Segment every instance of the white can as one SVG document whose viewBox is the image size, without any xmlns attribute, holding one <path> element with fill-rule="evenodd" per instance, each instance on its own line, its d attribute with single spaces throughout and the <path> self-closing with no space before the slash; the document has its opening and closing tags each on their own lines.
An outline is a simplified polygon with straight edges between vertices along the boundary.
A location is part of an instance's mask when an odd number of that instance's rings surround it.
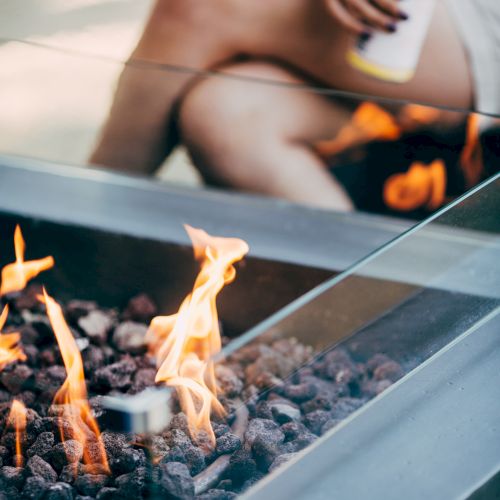
<svg viewBox="0 0 500 500">
<path fill-rule="evenodd" d="M 347 61 L 355 68 L 362 72 L 382 80 L 401 83 L 408 81 L 414 76 L 433 13 L 436 0 L 401 0 L 398 4 L 403 12 L 409 15 L 407 20 L 398 22 L 396 33 L 375 32 L 369 38 L 359 37 L 355 46 L 347 52 Z"/>
</svg>

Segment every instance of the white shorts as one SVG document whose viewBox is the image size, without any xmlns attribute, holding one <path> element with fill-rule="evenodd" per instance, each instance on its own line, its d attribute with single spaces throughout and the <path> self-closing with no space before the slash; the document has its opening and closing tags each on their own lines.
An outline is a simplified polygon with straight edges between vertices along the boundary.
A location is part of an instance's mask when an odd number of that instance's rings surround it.
<svg viewBox="0 0 500 500">
<path fill-rule="evenodd" d="M 469 57 L 474 85 L 475 107 L 477 111 L 500 116 L 500 0 L 446 0 L 448 8 L 452 15 Z"/>
</svg>

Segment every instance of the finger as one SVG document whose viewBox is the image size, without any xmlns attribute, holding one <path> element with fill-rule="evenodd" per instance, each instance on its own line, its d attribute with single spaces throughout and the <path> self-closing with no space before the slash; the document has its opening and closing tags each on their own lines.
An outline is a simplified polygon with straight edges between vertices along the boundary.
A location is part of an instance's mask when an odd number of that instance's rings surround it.
<svg viewBox="0 0 500 500">
<path fill-rule="evenodd" d="M 372 0 L 372 3 L 377 7 L 384 11 L 386 13 L 398 19 L 404 20 L 408 19 L 408 15 L 404 11 L 400 10 L 398 4 L 400 3 L 396 0 Z"/>
<path fill-rule="evenodd" d="M 342 5 L 336 0 L 327 0 L 327 6 L 331 13 L 338 22 L 345 28 L 349 31 L 355 34 L 360 34 L 368 32 L 367 27 L 353 15 Z"/>
<path fill-rule="evenodd" d="M 384 13 L 379 9 L 370 4 L 367 0 L 349 0 L 350 5 L 361 17 L 364 21 L 370 25 L 388 32 L 392 32 L 396 30 L 394 19 L 390 16 Z"/>
</svg>

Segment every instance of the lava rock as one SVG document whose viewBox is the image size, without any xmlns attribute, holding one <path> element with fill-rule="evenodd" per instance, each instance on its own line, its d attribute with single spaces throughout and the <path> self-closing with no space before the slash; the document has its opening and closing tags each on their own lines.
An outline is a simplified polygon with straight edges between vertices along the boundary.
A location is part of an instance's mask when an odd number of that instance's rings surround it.
<svg viewBox="0 0 500 500">
<path fill-rule="evenodd" d="M 88 348 L 83 351 L 82 356 L 84 364 L 85 371 L 88 373 L 92 373 L 105 365 L 107 360 L 104 351 L 99 347 L 93 345 L 89 345 Z"/>
<path fill-rule="evenodd" d="M 56 470 L 61 471 L 68 463 L 71 464 L 79 462 L 83 455 L 83 447 L 81 443 L 75 440 L 67 440 L 67 441 L 56 444 L 52 449 L 49 455 L 51 463 Z"/>
<path fill-rule="evenodd" d="M 53 483 L 57 481 L 57 474 L 50 464 L 48 463 L 39 456 L 35 455 L 28 460 L 26 467 L 26 476 L 38 476 L 42 478 L 49 483 Z"/>
<path fill-rule="evenodd" d="M 331 417 L 334 419 L 345 419 L 345 418 L 363 405 L 365 401 L 361 399 L 353 398 L 341 398 L 332 406 Z"/>
<path fill-rule="evenodd" d="M 93 301 L 77 300 L 70 300 L 67 304 L 65 310 L 65 315 L 67 320 L 71 322 L 76 323 L 78 320 L 80 318 L 87 315 L 98 308 L 97 303 Z"/>
<path fill-rule="evenodd" d="M 221 423 L 212 422 L 212 425 L 214 433 L 217 439 L 219 437 L 232 431 L 231 430 L 231 429 L 227 424 Z"/>
<path fill-rule="evenodd" d="M 107 341 L 107 337 L 114 324 L 114 317 L 110 314 L 97 309 L 91 311 L 85 316 L 78 318 L 77 324 L 90 340 L 98 344 L 103 344 Z"/>
<path fill-rule="evenodd" d="M 311 383 L 300 383 L 302 384 L 290 385 L 286 385 L 283 392 L 284 396 L 292 401 L 296 403 L 302 403 L 311 399 L 315 397 L 318 391 L 317 386 Z"/>
<path fill-rule="evenodd" d="M 147 388 L 155 385 L 155 379 L 157 370 L 153 368 L 143 368 L 136 371 L 134 376 L 132 386 L 130 392 L 134 394 L 141 392 Z"/>
<path fill-rule="evenodd" d="M 131 378 L 136 369 L 136 366 L 131 358 L 126 358 L 119 361 L 99 369 L 94 372 L 93 381 L 94 385 L 105 390 L 114 389 L 123 389 L 129 387 L 131 384 Z"/>
<path fill-rule="evenodd" d="M 395 382 L 405 374 L 400 364 L 394 361 L 387 361 L 376 368 L 373 373 L 373 378 L 376 380 L 390 380 L 391 382 Z"/>
<path fill-rule="evenodd" d="M 19 332 L 21 336 L 21 341 L 24 346 L 24 351 L 27 346 L 35 344 L 39 341 L 40 337 L 39 333 L 29 324 L 24 324 L 14 330 Z"/>
<path fill-rule="evenodd" d="M 109 463 L 111 469 L 115 475 L 119 475 L 126 474 L 146 465 L 146 457 L 143 450 L 137 450 L 129 447 L 124 449 L 121 453 L 110 458 Z"/>
<path fill-rule="evenodd" d="M 284 435 L 279 426 L 274 421 L 265 419 L 255 418 L 249 422 L 245 435 L 245 441 L 248 446 L 251 447 L 258 436 L 261 436 L 270 443 L 280 443 L 284 441 Z"/>
<path fill-rule="evenodd" d="M 36 455 L 46 459 L 47 455 L 51 450 L 54 444 L 55 439 L 53 432 L 43 432 L 38 435 L 36 440 L 32 446 L 28 449 L 26 453 L 28 457 L 32 457 Z"/>
<path fill-rule="evenodd" d="M 310 400 L 305 402 L 301 406 L 301 408 L 304 413 L 309 413 L 318 410 L 323 410 L 327 411 L 332 409 L 332 401 L 330 395 L 322 392 Z"/>
<path fill-rule="evenodd" d="M 96 497 L 96 500 L 111 500 L 119 498 L 118 492 L 118 488 L 107 487 L 103 487 L 99 492 Z"/>
<path fill-rule="evenodd" d="M 124 474 L 115 479 L 115 483 L 118 488 L 120 497 L 131 498 L 135 498 L 141 496 L 146 487 L 146 479 L 147 475 L 145 467 L 140 467 L 130 473 Z"/>
<path fill-rule="evenodd" d="M 128 353 L 139 353 L 144 351 L 146 346 L 145 338 L 148 328 L 145 324 L 129 321 L 127 321 L 120 324 L 116 327 L 112 337 L 112 341 L 120 351 Z"/>
<path fill-rule="evenodd" d="M 18 394 L 21 390 L 31 388 L 34 384 L 34 373 L 32 368 L 24 364 L 16 364 L 12 370 L 3 372 L 0 377 L 3 386 L 12 394 Z"/>
<path fill-rule="evenodd" d="M 100 490 L 107 484 L 108 480 L 108 476 L 101 474 L 85 474 L 78 477 L 75 481 L 75 486 L 80 493 L 93 497 L 95 497 Z"/>
<path fill-rule="evenodd" d="M 7 466 L 3 466 L 0 470 L 0 479 L 9 487 L 14 487 L 20 489 L 24 482 L 24 469 L 15 467 Z"/>
<path fill-rule="evenodd" d="M 219 363 L 216 367 L 215 371 L 218 385 L 223 395 L 229 398 L 233 398 L 238 397 L 241 393 L 243 389 L 244 385 L 242 380 L 236 375 L 232 369 Z"/>
<path fill-rule="evenodd" d="M 232 479 L 235 483 L 240 484 L 247 480 L 256 474 L 257 470 L 257 466 L 255 461 L 252 457 L 251 452 L 242 448 L 231 455 L 229 465 L 228 478 Z"/>
<path fill-rule="evenodd" d="M 157 314 L 157 308 L 153 301 L 145 294 L 140 294 L 129 300 L 128 304 L 123 313 L 123 318 L 145 323 L 149 323 L 153 317 Z"/>
<path fill-rule="evenodd" d="M 44 500 L 73 500 L 73 492 L 72 487 L 68 484 L 61 482 L 57 482 L 57 483 L 50 485 L 48 489 L 45 494 Z"/>
<path fill-rule="evenodd" d="M 205 467 L 205 457 L 202 449 L 196 446 L 192 446 L 182 451 L 185 457 L 186 463 L 190 471 L 191 475 L 195 475 L 202 471 Z"/>
<path fill-rule="evenodd" d="M 287 453 L 279 456 L 273 461 L 269 468 L 269 472 L 271 472 L 276 469 L 278 468 L 290 460 L 295 456 L 296 456 L 296 453 Z"/>
<path fill-rule="evenodd" d="M 158 469 L 157 487 L 160 495 L 176 498 L 189 498 L 194 496 L 194 483 L 192 478 L 186 465 L 178 462 L 171 462 L 159 464 Z"/>
<path fill-rule="evenodd" d="M 321 435 L 321 431 L 324 424 L 331 418 L 330 413 L 323 410 L 317 410 L 307 414 L 304 418 L 304 422 L 308 429 L 313 433 L 317 435 Z"/>
<path fill-rule="evenodd" d="M 28 500 L 41 500 L 44 496 L 50 485 L 46 480 L 39 476 L 34 476 L 27 479 L 22 490 L 22 498 Z"/>
<path fill-rule="evenodd" d="M 202 494 L 195 497 L 200 500 L 232 500 L 238 496 L 234 493 L 229 491 L 217 489 L 211 489 L 206 492 Z"/>
<path fill-rule="evenodd" d="M 217 438 L 216 443 L 216 452 L 220 455 L 232 453 L 242 447 L 241 439 L 236 435 L 232 433 L 227 433 Z"/>
<path fill-rule="evenodd" d="M 330 419 L 330 420 L 326 422 L 323 426 L 321 430 L 321 433 L 322 435 L 327 432 L 331 429 L 337 426 L 343 420 L 337 419 Z"/>
<path fill-rule="evenodd" d="M 288 404 L 279 402 L 274 402 L 270 404 L 273 418 L 280 424 L 283 424 L 287 422 L 294 421 L 299 421 L 301 417 L 301 413 L 299 409 Z"/>
<path fill-rule="evenodd" d="M 78 476 L 83 474 L 83 465 L 79 463 L 77 464 L 71 464 L 64 466 L 59 476 L 59 480 L 64 483 L 73 484 L 75 480 Z"/>
<path fill-rule="evenodd" d="M 392 361 L 387 355 L 380 353 L 378 353 L 374 355 L 366 362 L 365 366 L 367 371 L 369 375 L 372 375 L 376 368 L 384 363 Z"/>
</svg>

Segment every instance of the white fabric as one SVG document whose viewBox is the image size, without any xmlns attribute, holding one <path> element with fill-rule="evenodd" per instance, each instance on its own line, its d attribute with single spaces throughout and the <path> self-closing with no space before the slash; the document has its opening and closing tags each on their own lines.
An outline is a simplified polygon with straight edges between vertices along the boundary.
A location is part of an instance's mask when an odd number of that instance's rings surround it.
<svg viewBox="0 0 500 500">
<path fill-rule="evenodd" d="M 500 0 L 447 0 L 447 5 L 455 22 L 469 56 L 474 83 L 475 105 L 476 111 L 500 115 Z"/>
</svg>

